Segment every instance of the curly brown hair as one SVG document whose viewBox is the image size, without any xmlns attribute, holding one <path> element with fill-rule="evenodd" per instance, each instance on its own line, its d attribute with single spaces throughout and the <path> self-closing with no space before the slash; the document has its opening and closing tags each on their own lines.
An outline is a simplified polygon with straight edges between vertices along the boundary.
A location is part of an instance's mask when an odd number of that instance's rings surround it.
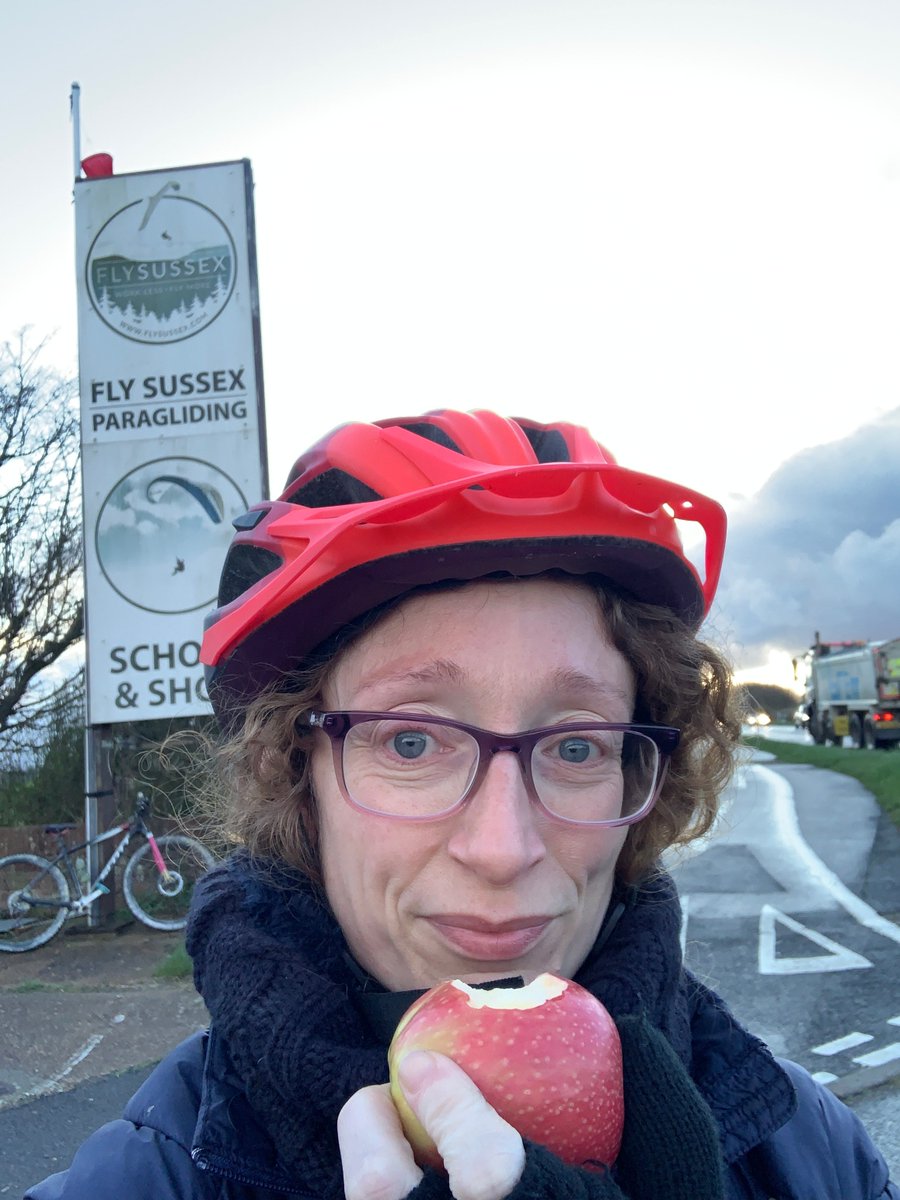
<svg viewBox="0 0 900 1200">
<path fill-rule="evenodd" d="M 661 854 L 668 848 L 686 844 L 707 832 L 715 819 L 719 797 L 732 773 L 741 731 L 740 707 L 729 664 L 719 652 L 703 642 L 667 608 L 631 600 L 602 580 L 585 580 L 595 593 L 611 641 L 631 665 L 636 681 L 635 719 L 679 727 L 681 736 L 656 804 L 646 818 L 631 827 L 616 867 L 621 881 L 634 883 L 657 871 Z M 213 830 L 227 845 L 243 845 L 256 857 L 287 862 L 321 885 L 316 802 L 309 773 L 309 753 L 316 733 L 306 725 L 309 714 L 321 707 L 324 685 L 345 647 L 373 623 L 362 623 L 342 647 L 308 669 L 286 678 L 279 690 L 261 694 L 247 708 L 241 729 L 214 749 L 215 781 L 207 791 L 205 809 Z"/>
</svg>

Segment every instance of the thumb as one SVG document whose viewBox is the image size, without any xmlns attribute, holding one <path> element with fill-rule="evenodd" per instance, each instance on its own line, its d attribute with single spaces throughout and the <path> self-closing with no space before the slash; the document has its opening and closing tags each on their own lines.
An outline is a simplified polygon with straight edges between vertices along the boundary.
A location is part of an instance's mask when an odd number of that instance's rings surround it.
<svg viewBox="0 0 900 1200">
<path fill-rule="evenodd" d="M 500 1200 L 511 1192 L 521 1176 L 525 1159 L 523 1142 L 517 1131 L 490 1106 L 474 1083 L 457 1064 L 445 1056 L 429 1051 L 413 1051 L 404 1058 L 398 1068 L 400 1082 L 410 1107 L 435 1145 L 449 1177 L 452 1194 L 458 1200 Z"/>
</svg>

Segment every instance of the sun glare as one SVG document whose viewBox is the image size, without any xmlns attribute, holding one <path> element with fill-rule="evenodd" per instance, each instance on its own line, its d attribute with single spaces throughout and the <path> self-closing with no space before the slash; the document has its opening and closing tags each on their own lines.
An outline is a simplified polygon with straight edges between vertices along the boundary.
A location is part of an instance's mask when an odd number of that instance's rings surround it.
<svg viewBox="0 0 900 1200">
<path fill-rule="evenodd" d="M 734 678 L 737 683 L 750 683 L 767 684 L 783 688 L 798 696 L 802 694 L 802 682 L 795 675 L 792 656 L 782 650 L 770 649 L 765 660 L 757 665 L 743 668 L 735 672 Z"/>
</svg>

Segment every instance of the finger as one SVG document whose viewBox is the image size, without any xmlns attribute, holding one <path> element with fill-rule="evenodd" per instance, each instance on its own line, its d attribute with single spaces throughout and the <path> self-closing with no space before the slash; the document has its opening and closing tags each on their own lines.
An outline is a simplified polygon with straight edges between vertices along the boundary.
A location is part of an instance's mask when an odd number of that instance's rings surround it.
<svg viewBox="0 0 900 1200">
<path fill-rule="evenodd" d="M 522 1175 L 525 1161 L 524 1147 L 519 1133 L 490 1106 L 474 1083 L 456 1063 L 442 1055 L 425 1051 L 415 1051 L 405 1057 L 399 1067 L 400 1082 L 410 1106 L 435 1143 L 448 1173 L 452 1193 L 456 1200 L 501 1200 L 511 1192 Z"/>
<path fill-rule="evenodd" d="M 401 1124 L 387 1085 L 375 1085 L 358 1090 L 345 1104 L 338 1117 L 337 1128 L 347 1200 L 402 1200 L 420 1181 L 423 1173 L 415 1164 L 411 1148 L 403 1135 Z"/>
</svg>

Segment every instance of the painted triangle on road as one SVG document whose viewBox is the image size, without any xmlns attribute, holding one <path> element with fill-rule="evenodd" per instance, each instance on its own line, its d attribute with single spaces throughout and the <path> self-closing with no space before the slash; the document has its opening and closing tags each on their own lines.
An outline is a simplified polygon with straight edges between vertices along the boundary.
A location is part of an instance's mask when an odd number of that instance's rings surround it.
<svg viewBox="0 0 900 1200">
<path fill-rule="evenodd" d="M 759 922 L 758 969 L 760 974 L 793 974 L 826 972 L 868 968 L 873 964 L 865 957 L 818 932 L 805 926 L 767 903 L 761 908 Z M 804 937 L 828 953 L 824 954 L 796 957 L 778 957 L 776 945 L 778 924 Z"/>
</svg>

